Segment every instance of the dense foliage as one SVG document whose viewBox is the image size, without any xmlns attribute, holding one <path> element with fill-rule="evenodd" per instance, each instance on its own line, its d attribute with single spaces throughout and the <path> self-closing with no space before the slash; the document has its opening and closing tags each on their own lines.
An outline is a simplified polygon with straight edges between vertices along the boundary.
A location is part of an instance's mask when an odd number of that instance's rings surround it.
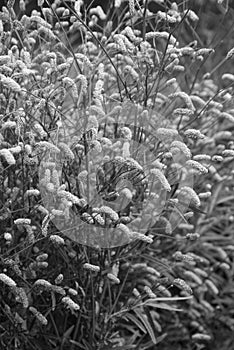
<svg viewBox="0 0 234 350">
<path fill-rule="evenodd" d="M 36 9 L 30 9 L 31 2 L 9 0 L 0 13 L 0 288 L 0 349 L 64 349 L 139 349 L 185 349 L 189 350 L 214 349 L 232 350 L 234 345 L 233 263 L 234 201 L 234 144 L 233 67 L 234 51 L 230 42 L 234 13 L 228 1 L 117 1 L 102 2 L 103 7 L 92 2 L 56 0 L 52 2 L 38 0 Z"/>
</svg>

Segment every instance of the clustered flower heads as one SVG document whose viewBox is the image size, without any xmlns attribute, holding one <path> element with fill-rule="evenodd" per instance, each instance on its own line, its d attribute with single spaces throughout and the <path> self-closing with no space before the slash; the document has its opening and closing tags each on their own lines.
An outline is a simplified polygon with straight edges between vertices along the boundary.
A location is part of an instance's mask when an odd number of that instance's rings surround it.
<svg viewBox="0 0 234 350">
<path fill-rule="evenodd" d="M 179 141 L 173 141 L 171 144 L 171 151 L 174 148 L 178 148 L 188 160 L 189 159 L 191 158 L 191 153 L 188 147 L 183 142 Z"/>
<path fill-rule="evenodd" d="M 5 284 L 12 288 L 12 287 L 16 287 L 16 284 L 14 280 L 13 280 L 8 276 L 4 273 L 0 273 L 0 281 Z"/>
<path fill-rule="evenodd" d="M 153 175 L 157 178 L 165 190 L 169 191 L 169 192 L 171 191 L 171 187 L 168 181 L 162 172 L 158 169 L 152 169 L 151 168 L 150 173 Z"/>
<path fill-rule="evenodd" d="M 89 270 L 94 272 L 98 272 L 100 271 L 100 267 L 98 266 L 87 263 L 86 262 L 83 266 L 84 269 Z"/>
<path fill-rule="evenodd" d="M 80 306 L 76 303 L 69 297 L 67 296 L 68 297 L 63 297 L 62 299 L 62 303 L 68 308 L 71 310 L 77 311 L 80 310 Z"/>
<path fill-rule="evenodd" d="M 30 311 L 42 325 L 46 326 L 48 323 L 48 321 L 35 307 L 31 306 L 29 308 Z"/>
<path fill-rule="evenodd" d="M 141 349 L 157 343 L 155 332 L 168 334 L 168 343 L 174 340 L 171 323 L 178 325 L 185 333 L 179 337 L 182 344 L 190 338 L 193 348 L 198 342 L 210 341 L 212 332 L 205 322 L 214 312 L 217 295 L 222 296 L 222 287 L 231 280 L 233 216 L 231 211 L 234 147 L 232 124 L 234 120 L 232 104 L 234 75 L 226 71 L 220 79 L 212 79 L 219 68 L 232 62 L 234 49 L 226 50 L 224 59 L 205 76 L 201 77 L 211 55 L 218 54 L 211 48 L 200 47 L 201 42 L 187 40 L 188 27 L 196 34 L 197 13 L 174 2 L 156 1 L 157 5 L 147 2 L 115 0 L 108 10 L 104 3 L 96 7 L 80 0 L 70 2 L 55 0 L 52 5 L 42 0 L 38 0 L 38 10 L 29 11 L 27 1 L 16 2 L 9 0 L 0 13 L 0 174 L 1 182 L 0 225 L 1 255 L 0 270 L 1 296 L 4 306 L 4 323 L 3 344 L 10 344 L 16 338 L 19 349 L 30 332 L 43 342 L 38 326 L 43 326 L 43 337 L 48 337 L 51 345 L 61 348 L 72 337 L 73 343 L 84 348 L 88 343 L 97 349 L 107 334 L 110 341 L 106 346 L 124 348 L 137 345 Z M 182 296 L 187 313 L 175 313 L 174 306 Z M 184 47 L 177 28 L 186 31 Z M 76 326 L 72 332 L 70 327 L 78 313 Z M 169 323 L 164 308 L 169 312 L 173 320 Z M 67 319 L 61 328 L 61 312 Z M 220 309 L 226 321 L 225 309 L 220 302 Z M 162 309 L 158 303 L 164 297 Z M 12 321 L 18 325 L 12 331 Z M 57 330 L 65 332 L 58 337 Z M 196 298 L 188 299 L 193 292 Z M 116 27 L 116 17 L 121 21 Z M 211 236 L 215 232 L 217 241 Z M 19 4 L 20 14 L 16 13 Z"/>
</svg>

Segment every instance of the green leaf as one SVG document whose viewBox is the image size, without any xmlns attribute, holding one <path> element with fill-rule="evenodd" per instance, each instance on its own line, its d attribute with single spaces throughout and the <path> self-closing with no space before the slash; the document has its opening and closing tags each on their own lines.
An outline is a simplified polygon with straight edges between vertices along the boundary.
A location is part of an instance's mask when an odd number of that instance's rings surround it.
<svg viewBox="0 0 234 350">
<path fill-rule="evenodd" d="M 71 334 L 75 326 L 73 324 L 71 327 L 67 329 L 65 333 L 63 334 L 63 338 L 68 338 Z"/>
<path fill-rule="evenodd" d="M 183 311 L 183 309 L 179 309 L 177 308 L 164 303 L 159 303 L 156 301 L 148 300 L 150 301 L 146 301 L 145 305 L 161 309 L 172 311 Z"/>
<path fill-rule="evenodd" d="M 133 315 L 129 313 L 124 317 L 126 318 L 136 325 L 137 325 L 137 326 L 142 332 L 146 334 L 147 332 L 147 331 L 142 323 Z"/>
<path fill-rule="evenodd" d="M 148 333 L 151 338 L 152 341 L 155 345 L 157 342 L 157 340 L 155 336 L 154 330 L 153 330 L 149 321 L 146 315 L 142 313 L 139 309 L 135 309 L 134 311 L 138 317 L 144 325 Z"/>
<path fill-rule="evenodd" d="M 218 200 L 216 203 L 217 205 L 230 201 L 234 200 L 234 196 L 232 195 L 228 196 L 227 196 Z"/>
<path fill-rule="evenodd" d="M 150 312 L 148 307 L 144 307 L 145 312 L 147 316 L 153 330 L 154 330 L 154 334 L 157 334 L 158 332 L 158 330 L 155 325 L 156 323 L 154 319 L 153 321 L 153 319 Z M 160 326 L 158 322 L 158 324 L 160 329 L 160 333 L 161 331 L 161 324 Z"/>
</svg>

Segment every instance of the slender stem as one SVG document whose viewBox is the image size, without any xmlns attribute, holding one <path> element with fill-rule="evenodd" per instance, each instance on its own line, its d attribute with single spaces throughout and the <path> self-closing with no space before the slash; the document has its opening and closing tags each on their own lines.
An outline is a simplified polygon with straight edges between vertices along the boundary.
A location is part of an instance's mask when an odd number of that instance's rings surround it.
<svg viewBox="0 0 234 350">
<path fill-rule="evenodd" d="M 90 33 L 94 39 L 100 46 L 103 51 L 106 55 L 106 56 L 115 70 L 118 77 L 124 87 L 127 97 L 132 101 L 131 96 L 129 92 L 127 87 L 126 82 L 124 82 L 119 72 L 110 56 L 103 45 L 94 34 L 92 30 L 86 24 L 77 14 L 64 0 L 62 0 L 63 4 L 69 8 L 69 9 L 72 13 L 77 19 Z"/>
</svg>

